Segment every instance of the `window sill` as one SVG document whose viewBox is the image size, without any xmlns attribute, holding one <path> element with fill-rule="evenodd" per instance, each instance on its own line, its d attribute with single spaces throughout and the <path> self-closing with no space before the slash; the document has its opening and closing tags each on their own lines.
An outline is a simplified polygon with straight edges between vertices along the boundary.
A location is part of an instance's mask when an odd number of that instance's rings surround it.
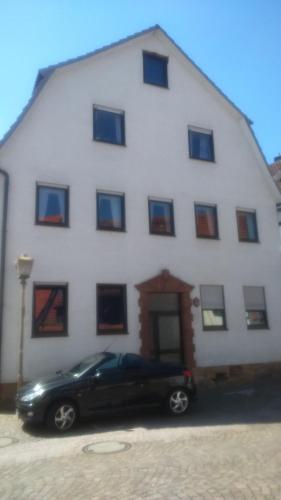
<svg viewBox="0 0 281 500">
<path fill-rule="evenodd" d="M 160 233 L 150 231 L 149 234 L 155 236 L 153 235 L 160 236 L 170 237 L 174 237 L 176 236 L 175 233 L 162 233 L 158 232 Z"/>
<path fill-rule="evenodd" d="M 254 326 L 247 326 L 247 330 L 270 330 L 269 326 L 267 325 L 256 326 L 258 325 Z"/>
<path fill-rule="evenodd" d="M 105 140 L 93 138 L 93 141 L 97 143 L 113 145 L 117 146 L 121 146 L 126 147 L 126 143 L 121 143 L 113 142 Z"/>
<path fill-rule="evenodd" d="M 226 327 L 203 327 L 203 331 L 228 331 L 228 328 Z"/>
<path fill-rule="evenodd" d="M 116 336 L 117 335 L 129 335 L 129 333 L 126 329 L 126 331 L 101 331 L 97 330 L 96 334 L 97 336 L 110 335 Z"/>
<path fill-rule="evenodd" d="M 38 226 L 54 227 L 61 228 L 68 228 L 71 226 L 68 223 L 64 224 L 58 224 L 45 222 L 41 222 L 35 221 L 35 225 Z"/>
<path fill-rule="evenodd" d="M 220 241 L 220 240 L 219 236 L 202 236 L 197 234 L 196 236 L 199 240 L 200 239 L 215 240 Z"/>
<path fill-rule="evenodd" d="M 168 90 L 169 90 L 169 86 L 168 85 L 164 85 L 150 82 L 144 81 L 142 82 L 146 85 L 149 85 L 154 87 L 161 88 Z"/>
<path fill-rule="evenodd" d="M 215 164 L 216 163 L 215 159 L 208 159 L 193 157 L 189 156 L 189 159 L 192 160 L 200 161 L 205 163 L 208 162 L 206 163 L 211 163 Z"/>
<path fill-rule="evenodd" d="M 238 241 L 242 243 L 260 243 L 260 240 L 256 239 L 258 240 L 256 240 L 240 239 L 240 237 Z"/>
<path fill-rule="evenodd" d="M 41 338 L 39 339 L 46 338 L 59 338 L 68 337 L 68 333 L 67 332 L 65 333 L 54 334 L 53 332 L 46 332 L 43 334 L 34 334 L 33 332 L 31 338 L 34 339 Z"/>
</svg>

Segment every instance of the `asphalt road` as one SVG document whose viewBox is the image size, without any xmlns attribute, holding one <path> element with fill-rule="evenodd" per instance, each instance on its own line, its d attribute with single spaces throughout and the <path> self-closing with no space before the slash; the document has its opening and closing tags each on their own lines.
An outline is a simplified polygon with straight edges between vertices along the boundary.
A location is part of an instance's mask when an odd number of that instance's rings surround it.
<svg viewBox="0 0 281 500">
<path fill-rule="evenodd" d="M 147 499 L 151 500 L 206 499 L 226 500 L 237 499 L 281 499 L 281 378 L 268 378 L 251 384 L 224 384 L 202 389 L 199 393 L 199 399 L 186 417 L 174 418 L 165 415 L 159 410 L 113 414 L 83 423 L 67 436 L 52 435 L 44 428 L 25 428 L 13 413 L 0 413 L 0 500 L 35 499 L 128 500 Z"/>
</svg>

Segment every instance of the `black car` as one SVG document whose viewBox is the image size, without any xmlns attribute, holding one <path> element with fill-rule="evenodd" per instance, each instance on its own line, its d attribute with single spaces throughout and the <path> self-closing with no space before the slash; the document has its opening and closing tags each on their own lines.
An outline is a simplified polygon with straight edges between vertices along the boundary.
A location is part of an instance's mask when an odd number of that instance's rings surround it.
<svg viewBox="0 0 281 500">
<path fill-rule="evenodd" d="M 76 365 L 68 372 L 57 372 L 55 376 L 51 376 L 23 386 L 16 396 L 16 406 L 19 417 L 26 422 L 33 423 L 45 423 L 51 428 L 61 432 L 69 430 L 80 417 L 88 417 L 96 412 L 134 406 L 163 404 L 172 415 L 183 415 L 188 411 L 190 404 L 196 393 L 196 388 L 191 371 L 180 364 L 145 359 L 135 354 L 120 354 L 103 352 L 95 354 L 84 359 Z"/>
</svg>

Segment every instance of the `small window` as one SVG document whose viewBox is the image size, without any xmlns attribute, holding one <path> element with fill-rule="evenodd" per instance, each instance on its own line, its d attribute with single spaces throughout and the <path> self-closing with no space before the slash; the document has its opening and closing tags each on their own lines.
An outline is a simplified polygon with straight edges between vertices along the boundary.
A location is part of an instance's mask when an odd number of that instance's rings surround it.
<svg viewBox="0 0 281 500">
<path fill-rule="evenodd" d="M 37 184 L 36 201 L 36 223 L 41 225 L 62 226 L 68 226 L 68 214 L 69 210 L 68 205 L 69 195 L 68 188 L 54 187 L 53 186 L 41 185 Z"/>
<path fill-rule="evenodd" d="M 168 88 L 168 77 L 167 70 L 168 58 L 163 56 L 157 55 L 158 54 L 143 52 L 143 75 L 144 83 L 145 83 Z"/>
<path fill-rule="evenodd" d="M 173 201 L 163 201 L 159 200 L 149 199 L 149 213 L 150 233 L 153 234 L 172 236 L 174 235 L 174 226 L 173 205 Z"/>
<path fill-rule="evenodd" d="M 217 213 L 217 209 L 215 205 L 195 204 L 196 233 L 198 238 L 203 238 L 218 239 L 218 230 Z"/>
<path fill-rule="evenodd" d="M 201 302 L 203 325 L 203 330 L 226 330 L 226 317 L 225 312 L 224 297 L 223 286 L 215 285 L 201 285 L 200 288 Z"/>
<path fill-rule="evenodd" d="M 97 285 L 97 326 L 98 334 L 110 334 L 127 333 L 127 323 L 126 300 L 126 285 Z"/>
<path fill-rule="evenodd" d="M 118 145 L 125 145 L 125 135 L 124 116 L 124 112 L 111 111 L 99 108 L 94 108 L 94 140 Z"/>
<path fill-rule="evenodd" d="M 121 231 L 125 231 L 125 208 L 124 195 L 113 194 L 107 193 L 97 192 L 97 228 L 102 230 Z"/>
<path fill-rule="evenodd" d="M 264 287 L 248 286 L 244 286 L 243 289 L 245 307 L 247 327 L 249 329 L 267 329 L 268 327 L 265 297 Z"/>
<path fill-rule="evenodd" d="M 214 162 L 214 154 L 213 135 L 212 131 L 197 129 L 193 129 L 189 128 L 188 131 L 189 148 L 189 152 L 190 158 Z"/>
<path fill-rule="evenodd" d="M 237 216 L 238 233 L 239 241 L 246 242 L 258 242 L 258 233 L 257 228 L 256 213 L 255 211 L 237 210 L 236 214 Z"/>
<path fill-rule="evenodd" d="M 34 285 L 33 321 L 33 337 L 51 337 L 67 336 L 67 285 Z"/>
</svg>

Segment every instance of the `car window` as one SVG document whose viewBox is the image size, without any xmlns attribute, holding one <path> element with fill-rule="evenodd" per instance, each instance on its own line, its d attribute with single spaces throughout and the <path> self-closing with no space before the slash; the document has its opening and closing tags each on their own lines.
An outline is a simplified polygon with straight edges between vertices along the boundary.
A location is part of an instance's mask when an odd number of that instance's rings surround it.
<svg viewBox="0 0 281 500">
<path fill-rule="evenodd" d="M 144 361 L 140 356 L 133 354 L 127 354 L 123 357 L 122 362 L 122 367 L 126 369 L 140 369 L 144 367 Z"/>
<path fill-rule="evenodd" d="M 106 370 L 116 368 L 119 366 L 119 361 L 120 355 L 114 355 L 113 357 L 106 359 L 100 364 L 99 369 L 104 370 Z"/>
<path fill-rule="evenodd" d="M 90 375 L 95 372 L 96 369 L 100 367 L 107 362 L 118 361 L 118 356 L 110 353 L 97 353 L 82 360 L 69 371 L 74 377 L 78 378 L 86 374 Z"/>
</svg>

